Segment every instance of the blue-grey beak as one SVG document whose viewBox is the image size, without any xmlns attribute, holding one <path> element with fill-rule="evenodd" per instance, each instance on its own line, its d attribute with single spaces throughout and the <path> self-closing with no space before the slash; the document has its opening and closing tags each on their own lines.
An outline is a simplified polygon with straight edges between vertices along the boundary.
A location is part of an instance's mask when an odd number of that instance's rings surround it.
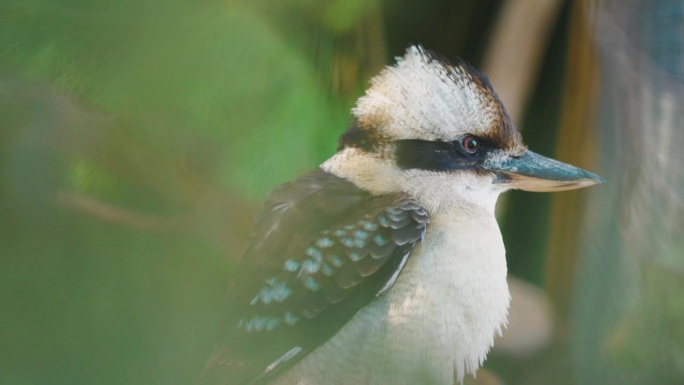
<svg viewBox="0 0 684 385">
<path fill-rule="evenodd" d="M 605 182 L 601 177 L 577 167 L 548 158 L 528 150 L 517 156 L 507 156 L 500 154 L 485 160 L 481 167 L 494 172 L 500 176 L 499 182 L 509 184 L 511 188 L 539 192 L 560 191 L 581 188 Z"/>
</svg>

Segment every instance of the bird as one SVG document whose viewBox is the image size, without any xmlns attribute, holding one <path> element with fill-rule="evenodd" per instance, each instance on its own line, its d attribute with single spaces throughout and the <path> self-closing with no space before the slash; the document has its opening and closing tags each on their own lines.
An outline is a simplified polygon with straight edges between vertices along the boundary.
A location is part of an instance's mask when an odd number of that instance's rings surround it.
<svg viewBox="0 0 684 385">
<path fill-rule="evenodd" d="M 481 367 L 495 339 L 506 325 L 509 303 L 505 249 L 495 215 L 497 197 L 506 190 L 559 191 L 590 186 L 604 181 L 598 175 L 529 151 L 486 76 L 461 59 L 454 64 L 434 52 L 415 44 L 377 75 L 353 109 L 350 127 L 339 137 L 337 152 L 314 170 L 273 190 L 254 226 L 253 239 L 237 267 L 237 274 L 227 294 L 224 330 L 199 379 L 201 385 L 454 384 Z"/>
</svg>

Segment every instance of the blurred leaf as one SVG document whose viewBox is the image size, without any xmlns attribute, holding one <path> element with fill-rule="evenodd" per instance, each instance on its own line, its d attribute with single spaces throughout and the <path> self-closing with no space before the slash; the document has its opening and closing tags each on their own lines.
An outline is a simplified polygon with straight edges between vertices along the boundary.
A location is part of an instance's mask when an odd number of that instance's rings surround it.
<svg viewBox="0 0 684 385">
<path fill-rule="evenodd" d="M 369 1 L 365 0 L 332 0 L 326 6 L 323 17 L 323 24 L 332 31 L 337 33 L 349 31 L 353 26 L 359 22 L 362 17 L 366 15 L 367 11 L 377 6 L 377 1 L 373 0 Z"/>
<path fill-rule="evenodd" d="M 0 6 L 0 59 L 24 69 L 24 73 L 34 78 L 50 81 L 87 99 L 96 106 L 132 122 L 140 131 L 137 139 L 169 151 L 168 144 L 188 132 L 213 145 L 216 154 L 214 175 L 222 185 L 241 191 L 247 196 L 261 195 L 269 189 L 318 163 L 334 150 L 334 139 L 346 123 L 339 113 L 331 114 L 331 103 L 316 83 L 313 70 L 296 50 L 253 9 L 243 4 L 207 4 L 175 1 L 161 5 L 154 2 L 94 2 L 85 7 L 77 1 L 62 2 L 59 6 L 47 1 L 11 1 Z M 320 148 L 320 142 L 331 143 L 325 148 Z"/>
<path fill-rule="evenodd" d="M 87 192 L 96 196 L 101 196 L 112 190 L 116 187 L 117 183 L 116 177 L 107 171 L 97 167 L 93 164 L 85 160 L 81 159 L 70 162 L 70 167 L 69 178 L 72 186 L 77 190 L 83 192 Z"/>
</svg>

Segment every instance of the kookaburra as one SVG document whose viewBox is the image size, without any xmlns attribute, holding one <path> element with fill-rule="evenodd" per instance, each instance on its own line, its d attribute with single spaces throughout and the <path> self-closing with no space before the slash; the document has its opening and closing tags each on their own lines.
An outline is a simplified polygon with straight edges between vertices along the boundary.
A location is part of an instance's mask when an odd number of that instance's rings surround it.
<svg viewBox="0 0 684 385">
<path fill-rule="evenodd" d="M 351 127 L 340 137 L 338 151 L 315 170 L 274 190 L 255 225 L 254 238 L 238 267 L 235 281 L 229 292 L 229 318 L 219 344 L 208 361 L 200 382 L 205 385 L 252 384 L 298 385 L 454 384 L 480 367 L 496 337 L 506 325 L 509 300 L 505 251 L 494 210 L 498 195 L 507 190 L 555 191 L 579 188 L 603 182 L 596 174 L 529 152 L 486 77 L 462 61 L 454 65 L 417 45 L 371 80 L 371 86 L 355 105 Z"/>
</svg>

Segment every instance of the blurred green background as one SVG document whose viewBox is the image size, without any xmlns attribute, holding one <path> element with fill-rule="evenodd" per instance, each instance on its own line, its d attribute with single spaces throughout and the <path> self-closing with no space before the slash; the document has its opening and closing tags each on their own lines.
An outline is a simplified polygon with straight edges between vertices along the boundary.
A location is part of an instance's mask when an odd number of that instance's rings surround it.
<svg viewBox="0 0 684 385">
<path fill-rule="evenodd" d="M 441 0 L 286 0 L 282 1 L 98 0 L 3 0 L 0 4 L 0 385 L 85 384 L 193 384 L 213 346 L 223 314 L 223 300 L 237 260 L 247 245 L 253 216 L 269 189 L 311 169 L 335 152 L 336 140 L 350 122 L 350 109 L 373 75 L 416 42 L 453 60 L 460 56 L 486 72 L 533 150 L 596 171 L 609 181 L 602 189 L 557 194 L 509 193 L 500 206 L 500 220 L 512 274 L 531 285 L 533 308 L 542 321 L 528 320 L 509 330 L 524 341 L 494 352 L 479 383 L 532 384 L 684 384 L 684 249 L 680 240 L 684 232 L 683 83 L 684 5 L 681 1 Z"/>
</svg>

